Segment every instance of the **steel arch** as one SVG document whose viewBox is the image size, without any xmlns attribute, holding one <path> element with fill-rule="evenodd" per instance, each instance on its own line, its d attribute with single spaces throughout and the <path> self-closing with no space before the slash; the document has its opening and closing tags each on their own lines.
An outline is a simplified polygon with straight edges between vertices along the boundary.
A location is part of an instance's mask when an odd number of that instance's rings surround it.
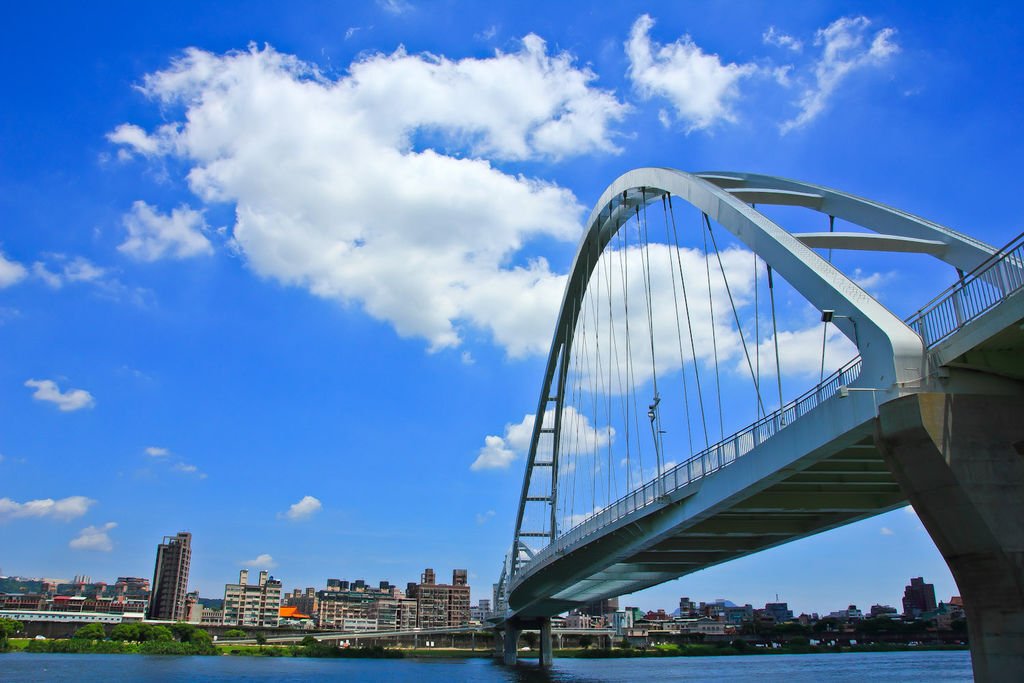
<svg viewBox="0 0 1024 683">
<path fill-rule="evenodd" d="M 501 583 L 507 587 L 520 565 L 524 512 L 534 472 L 540 436 L 545 430 L 553 435 L 550 469 L 551 485 L 548 542 L 557 536 L 556 520 L 559 434 L 568 360 L 581 302 L 598 257 L 621 226 L 633 216 L 637 207 L 669 195 L 686 201 L 726 228 L 819 309 L 835 311 L 833 322 L 857 347 L 863 359 L 863 370 L 857 384 L 890 394 L 900 387 L 911 386 L 922 379 L 924 350 L 920 337 L 903 322 L 817 253 L 803 240 L 784 229 L 751 206 L 756 203 L 802 206 L 879 231 L 884 239 L 870 243 L 862 234 L 845 236 L 848 248 L 890 250 L 895 242 L 897 250 L 927 252 L 962 270 L 969 270 L 993 253 L 990 246 L 892 207 L 824 187 L 766 175 L 720 172 L 693 174 L 667 168 L 639 168 L 623 174 L 608 186 L 592 211 L 571 268 L 555 328 L 541 389 L 516 519 L 514 538 Z M 544 428 L 544 417 L 550 403 L 555 403 L 553 427 Z"/>
</svg>

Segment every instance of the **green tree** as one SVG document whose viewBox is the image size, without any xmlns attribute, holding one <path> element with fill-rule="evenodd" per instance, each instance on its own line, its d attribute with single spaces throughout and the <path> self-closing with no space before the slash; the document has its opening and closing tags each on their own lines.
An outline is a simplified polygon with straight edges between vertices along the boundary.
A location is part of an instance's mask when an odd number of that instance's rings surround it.
<svg viewBox="0 0 1024 683">
<path fill-rule="evenodd" d="M 211 635 L 206 630 L 195 628 L 189 634 L 189 638 L 188 643 L 193 647 L 196 654 L 216 654 L 216 649 Z"/>
<path fill-rule="evenodd" d="M 102 640 L 106 638 L 106 633 L 103 625 L 96 623 L 91 623 L 81 627 L 75 631 L 73 638 L 84 640 Z"/>
<path fill-rule="evenodd" d="M 827 617 L 818 621 L 813 625 L 812 630 L 816 633 L 833 632 L 839 630 L 839 622 L 835 619 Z"/>
<path fill-rule="evenodd" d="M 244 638 L 247 636 L 246 632 L 240 629 L 230 629 L 224 633 L 224 637 L 229 638 Z"/>
<path fill-rule="evenodd" d="M 267 640 L 266 636 L 262 632 L 258 632 L 255 636 L 256 643 L 259 647 L 260 651 L 262 651 L 265 644 L 266 644 Z"/>
<path fill-rule="evenodd" d="M 318 640 L 312 635 L 306 635 L 302 640 L 300 644 L 304 647 L 314 647 L 320 644 Z"/>
<path fill-rule="evenodd" d="M 23 629 L 23 624 L 16 620 L 5 618 L 0 618 L 0 651 L 8 649 L 9 645 L 9 637 L 19 632 Z"/>
<path fill-rule="evenodd" d="M 522 634 L 522 638 L 526 646 L 530 648 L 531 650 L 536 648 L 538 640 L 538 634 L 533 632 L 525 632 Z"/>
<path fill-rule="evenodd" d="M 587 649 L 593 644 L 593 638 L 588 635 L 584 635 L 579 638 L 579 643 L 582 648 Z"/>
<path fill-rule="evenodd" d="M 170 626 L 170 630 L 174 637 L 176 639 L 182 642 L 189 642 L 192 634 L 197 628 L 196 626 L 185 622 L 176 622 Z"/>
<path fill-rule="evenodd" d="M 110 639 L 116 641 L 137 641 L 141 640 L 139 633 L 139 625 L 131 623 L 120 623 L 113 628 L 110 634 Z"/>
<path fill-rule="evenodd" d="M 171 630 L 165 626 L 159 625 L 147 625 L 148 627 L 143 639 L 148 642 L 167 642 L 175 640 L 171 631 Z"/>
</svg>

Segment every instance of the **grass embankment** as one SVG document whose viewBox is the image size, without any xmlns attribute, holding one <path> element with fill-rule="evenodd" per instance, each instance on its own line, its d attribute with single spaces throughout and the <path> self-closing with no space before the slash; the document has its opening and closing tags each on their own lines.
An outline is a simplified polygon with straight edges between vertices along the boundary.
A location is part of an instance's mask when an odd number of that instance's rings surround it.
<svg viewBox="0 0 1024 683">
<path fill-rule="evenodd" d="M 849 652 L 891 652 L 945 650 L 968 650 L 968 645 L 925 645 L 915 646 L 892 644 L 870 644 L 836 647 L 813 645 L 788 645 L 775 648 L 758 647 L 734 643 L 721 645 L 701 644 L 688 644 L 682 645 L 670 644 L 658 645 L 648 648 L 580 649 L 555 650 L 555 657 L 572 658 L 611 658 L 656 657 L 719 656 L 755 655 L 814 654 Z"/>
<path fill-rule="evenodd" d="M 100 640 L 91 640 L 72 638 L 39 640 L 31 639 L 10 639 L 10 651 L 20 651 L 36 653 L 99 654 L 159 654 L 182 655 L 209 655 L 217 653 L 205 646 L 173 641 L 159 641 L 135 642 Z"/>
<path fill-rule="evenodd" d="M 401 658 L 407 655 L 401 650 L 384 648 L 380 646 L 341 648 L 328 644 L 321 643 L 283 646 L 257 646 L 226 643 L 216 645 L 217 654 L 233 656 L 266 657 L 302 657 L 325 658 Z"/>
</svg>

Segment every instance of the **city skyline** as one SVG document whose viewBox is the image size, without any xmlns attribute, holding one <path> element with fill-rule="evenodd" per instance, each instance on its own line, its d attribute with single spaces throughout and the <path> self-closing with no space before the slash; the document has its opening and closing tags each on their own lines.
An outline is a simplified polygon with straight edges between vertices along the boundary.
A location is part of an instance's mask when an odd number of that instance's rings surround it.
<svg viewBox="0 0 1024 683">
<path fill-rule="evenodd" d="M 774 173 L 828 185 L 900 207 L 1000 246 L 1021 231 L 1019 217 L 979 198 L 1013 178 L 1022 138 L 1014 126 L 1022 95 L 1010 86 L 1021 57 L 1019 6 L 897 8 L 881 2 L 749 6 L 742 16 L 712 2 L 677 8 L 625 3 L 597 12 L 588 6 L 495 8 L 382 1 L 357 8 L 186 5 L 181 8 L 4 8 L 7 63 L 33 65 L 0 76 L 11 103 L 0 116 L 0 340 L 7 360 L 0 368 L 0 481 L 0 545 L 18 550 L 4 558 L 4 571 L 21 575 L 149 576 L 154 540 L 174 528 L 194 532 L 191 588 L 210 594 L 242 568 L 259 564 L 296 586 L 320 585 L 329 576 L 416 576 L 425 564 L 469 568 L 474 603 L 489 594 L 509 542 L 523 469 L 523 425 L 536 406 L 544 353 L 582 221 L 600 192 L 622 171 L 642 165 Z M 941 600 L 959 592 L 913 511 L 904 509 L 718 566 L 622 600 L 642 608 L 663 607 L 687 594 L 754 604 L 777 595 L 798 611 L 898 603 L 907 577 L 927 577 Z M 950 283 L 953 274 L 875 256 L 856 262 L 861 284 L 899 315 L 909 314 Z M 788 398 L 812 386 L 818 368 L 785 377 Z"/>
</svg>

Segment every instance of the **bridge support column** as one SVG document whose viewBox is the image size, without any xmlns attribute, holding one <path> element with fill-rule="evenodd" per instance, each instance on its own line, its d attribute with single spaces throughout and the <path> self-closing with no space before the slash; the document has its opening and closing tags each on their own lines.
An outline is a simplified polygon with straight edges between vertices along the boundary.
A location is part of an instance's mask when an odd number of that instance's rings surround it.
<svg viewBox="0 0 1024 683">
<path fill-rule="evenodd" d="M 541 620 L 540 627 L 539 650 L 539 663 L 542 668 L 550 668 L 553 664 L 552 631 L 550 618 L 545 618 Z"/>
<path fill-rule="evenodd" d="M 507 622 L 503 635 L 503 664 L 510 666 L 517 664 L 517 648 L 519 637 L 521 633 L 521 627 L 517 624 L 511 622 Z"/>
<path fill-rule="evenodd" d="M 878 440 L 886 461 L 950 568 L 961 593 L 967 617 L 974 677 L 979 681 L 1016 681 L 1024 668 L 1024 443 L 1024 397 L 926 393 L 901 398 L 880 406 Z"/>
</svg>

